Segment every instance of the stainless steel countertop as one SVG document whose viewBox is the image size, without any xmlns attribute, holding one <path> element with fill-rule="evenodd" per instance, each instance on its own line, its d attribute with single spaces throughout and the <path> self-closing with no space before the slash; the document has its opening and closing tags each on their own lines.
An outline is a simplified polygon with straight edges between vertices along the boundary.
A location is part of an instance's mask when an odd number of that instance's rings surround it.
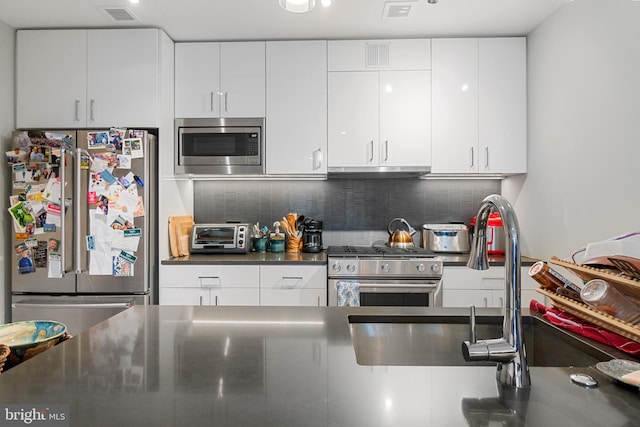
<svg viewBox="0 0 640 427">
<path fill-rule="evenodd" d="M 495 379 L 495 366 L 410 367 L 406 366 L 361 366 L 356 363 L 347 316 L 351 314 L 467 314 L 467 309 L 340 307 L 242 307 L 136 306 L 21 364 L 0 374 L 0 402 L 25 404 L 49 403 L 68 405 L 71 426 L 238 426 L 433 426 L 496 425 L 521 426 L 636 426 L 640 419 L 640 396 L 637 389 L 622 388 L 593 368 L 531 368 L 532 386 L 527 393 L 499 393 Z M 591 389 L 583 388 L 570 382 L 569 373 L 584 372 L 596 378 L 601 386 Z M 478 310 L 478 315 L 497 314 L 497 310 Z"/>
<path fill-rule="evenodd" d="M 268 252 L 264 253 L 250 252 L 246 254 L 195 254 L 183 257 L 176 257 L 162 260 L 161 265 L 184 265 L 193 264 L 204 265 L 208 264 L 223 265 L 268 264 L 296 264 L 300 265 L 309 264 L 327 264 L 327 256 L 326 251 L 318 253 L 274 253 Z M 469 254 L 439 254 L 445 265 L 454 266 L 466 266 Z M 490 256 L 489 259 L 491 265 L 504 265 L 504 256 Z M 523 256 L 521 262 L 523 266 L 530 266 L 538 260 Z"/>
</svg>

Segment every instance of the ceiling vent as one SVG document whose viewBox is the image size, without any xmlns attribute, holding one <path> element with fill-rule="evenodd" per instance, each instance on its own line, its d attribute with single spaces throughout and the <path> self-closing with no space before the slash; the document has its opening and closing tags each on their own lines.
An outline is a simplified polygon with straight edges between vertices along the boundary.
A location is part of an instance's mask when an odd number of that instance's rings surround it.
<svg viewBox="0 0 640 427">
<path fill-rule="evenodd" d="M 137 20 L 135 16 L 131 12 L 125 8 L 119 7 L 102 7 L 102 10 L 114 20 L 118 22 L 132 22 Z"/>
<path fill-rule="evenodd" d="M 383 18 L 407 18 L 415 1 L 388 1 L 384 3 Z"/>
</svg>

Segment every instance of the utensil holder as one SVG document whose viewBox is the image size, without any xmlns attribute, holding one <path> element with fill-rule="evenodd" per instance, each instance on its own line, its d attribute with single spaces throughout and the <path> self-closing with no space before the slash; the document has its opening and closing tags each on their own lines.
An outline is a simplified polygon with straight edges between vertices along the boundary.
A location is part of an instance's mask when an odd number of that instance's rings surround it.
<svg viewBox="0 0 640 427">
<path fill-rule="evenodd" d="M 295 252 L 293 253 L 301 252 L 303 246 L 303 242 L 302 237 L 294 236 L 289 236 L 286 243 L 286 251 L 289 252 Z"/>
</svg>

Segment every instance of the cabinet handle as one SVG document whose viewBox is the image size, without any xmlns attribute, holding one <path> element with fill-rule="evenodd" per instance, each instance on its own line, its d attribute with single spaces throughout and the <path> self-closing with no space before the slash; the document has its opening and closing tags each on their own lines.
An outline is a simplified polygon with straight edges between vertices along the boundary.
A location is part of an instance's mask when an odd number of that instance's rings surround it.
<svg viewBox="0 0 640 427">
<path fill-rule="evenodd" d="M 372 139 L 369 144 L 369 148 L 370 152 L 369 157 L 369 162 L 373 162 L 374 156 L 374 142 Z"/>
<path fill-rule="evenodd" d="M 320 299 L 320 296 L 318 296 L 317 299 L 317 306 L 320 307 L 320 301 L 321 303 Z"/>
<path fill-rule="evenodd" d="M 202 294 L 199 298 L 200 302 L 200 306 L 204 305 L 203 304 L 203 297 Z"/>
<path fill-rule="evenodd" d="M 501 308 L 505 307 L 504 306 L 504 301 L 503 297 L 499 297 L 499 303 Z"/>
<path fill-rule="evenodd" d="M 484 302 L 484 306 L 485 308 L 488 307 L 488 299 L 485 297 L 483 298 Z"/>
<path fill-rule="evenodd" d="M 474 147 L 470 147 L 469 156 L 469 164 L 470 168 L 473 168 L 474 166 Z"/>
<path fill-rule="evenodd" d="M 488 146 L 484 148 L 485 154 L 485 169 L 489 169 L 489 148 Z"/>
<path fill-rule="evenodd" d="M 214 91 L 210 92 L 210 111 L 213 112 L 214 110 Z"/>
<path fill-rule="evenodd" d="M 316 170 L 321 168 L 323 159 L 321 148 L 319 148 L 313 152 L 313 169 Z"/>
<path fill-rule="evenodd" d="M 388 140 L 385 140 L 385 156 L 384 161 L 387 162 L 388 160 Z"/>
<path fill-rule="evenodd" d="M 224 111 L 227 112 L 228 110 L 228 104 L 227 100 L 228 98 L 228 94 L 225 90 L 224 95 Z"/>
<path fill-rule="evenodd" d="M 215 299 L 215 306 L 218 306 L 219 304 L 218 296 L 216 294 Z"/>
<path fill-rule="evenodd" d="M 80 102 L 79 100 L 75 100 L 75 121 L 79 121 L 79 110 Z"/>
<path fill-rule="evenodd" d="M 95 120 L 94 115 L 95 100 L 93 99 L 91 99 L 90 104 L 90 120 L 93 121 Z"/>
<path fill-rule="evenodd" d="M 282 276 L 283 286 L 285 288 L 289 289 L 293 289 L 296 287 L 296 283 L 303 280 L 303 277 L 299 276 Z M 292 285 L 287 285 L 288 281 L 294 281 Z"/>
<path fill-rule="evenodd" d="M 221 278 L 218 276 L 199 276 L 200 283 L 201 287 L 209 287 L 207 288 L 216 287 L 222 287 Z M 217 283 L 214 283 L 215 280 L 217 280 Z"/>
</svg>

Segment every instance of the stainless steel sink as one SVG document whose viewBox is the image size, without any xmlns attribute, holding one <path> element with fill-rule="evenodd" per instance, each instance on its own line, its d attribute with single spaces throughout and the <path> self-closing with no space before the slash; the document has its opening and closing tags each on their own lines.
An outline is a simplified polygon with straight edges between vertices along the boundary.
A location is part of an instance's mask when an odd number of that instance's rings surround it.
<svg viewBox="0 0 640 427">
<path fill-rule="evenodd" d="M 469 316 L 435 315 L 431 316 L 415 315 L 357 315 L 349 315 L 350 331 L 358 365 L 410 366 L 442 366 L 495 365 L 495 362 L 466 362 L 461 351 L 462 342 L 469 339 Z M 561 367 L 575 366 L 579 367 L 588 366 L 620 356 L 620 352 L 587 340 L 556 327 L 535 316 L 523 316 L 523 323 L 528 362 L 530 366 Z M 477 338 L 492 338 L 502 336 L 502 316 L 477 316 Z"/>
</svg>

